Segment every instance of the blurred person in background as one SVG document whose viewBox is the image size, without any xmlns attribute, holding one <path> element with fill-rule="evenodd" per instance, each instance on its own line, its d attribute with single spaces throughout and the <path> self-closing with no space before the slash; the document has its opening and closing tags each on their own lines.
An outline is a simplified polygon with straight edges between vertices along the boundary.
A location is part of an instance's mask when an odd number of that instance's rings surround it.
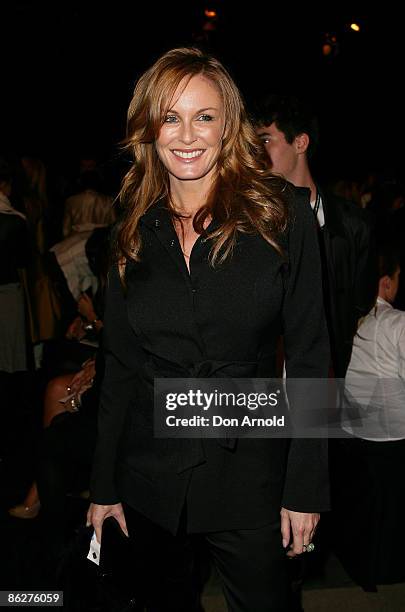
<svg viewBox="0 0 405 612">
<path fill-rule="evenodd" d="M 113 199 L 109 196 L 102 193 L 102 183 L 99 173 L 95 170 L 89 170 L 82 173 L 79 178 L 79 192 L 73 195 L 66 200 L 64 209 L 63 228 L 63 235 L 66 239 L 73 232 L 77 232 L 86 231 L 97 227 L 110 225 L 115 219 L 115 212 L 113 208 Z"/>
<path fill-rule="evenodd" d="M 377 585 L 405 581 L 403 557 L 405 535 L 402 527 L 405 502 L 405 486 L 401 471 L 405 461 L 405 312 L 392 307 L 398 288 L 400 274 L 399 255 L 391 240 L 379 246 L 379 278 L 378 295 L 375 305 L 362 320 L 355 336 L 352 354 L 345 382 L 347 404 L 341 426 L 351 437 L 337 441 L 340 451 L 335 472 L 339 475 L 334 500 L 334 541 L 339 557 L 350 576 L 366 590 L 377 591 Z"/>
<path fill-rule="evenodd" d="M 332 357 L 331 370 L 337 378 L 344 378 L 351 354 L 353 338 L 357 328 L 357 320 L 368 313 L 374 301 L 376 288 L 375 267 L 375 244 L 372 219 L 361 209 L 353 203 L 326 191 L 312 174 L 311 163 L 319 142 L 319 124 L 313 110 L 307 102 L 295 96 L 270 94 L 262 97 L 252 111 L 257 133 L 261 139 L 268 156 L 269 165 L 273 172 L 283 176 L 294 185 L 309 188 L 311 204 L 318 228 L 318 241 L 322 260 L 324 302 L 328 325 Z"/>
<path fill-rule="evenodd" d="M 23 157 L 21 161 L 24 174 L 23 189 L 23 197 L 24 207 L 27 218 L 31 247 L 31 256 L 27 268 L 27 286 L 29 317 L 31 340 L 36 345 L 37 364 L 40 364 L 42 349 L 41 342 L 54 338 L 57 333 L 61 314 L 60 297 L 53 286 L 49 271 L 48 238 L 46 234 L 47 216 L 49 208 L 46 169 L 44 164 L 40 159 L 32 157 Z"/>
<path fill-rule="evenodd" d="M 21 272 L 27 265 L 29 257 L 29 243 L 26 216 L 14 208 L 10 200 L 12 192 L 12 184 L 13 176 L 11 167 L 6 160 L 0 158 L 0 372 L 10 373 L 27 370 L 27 344 L 24 293 L 21 281 Z"/>
</svg>

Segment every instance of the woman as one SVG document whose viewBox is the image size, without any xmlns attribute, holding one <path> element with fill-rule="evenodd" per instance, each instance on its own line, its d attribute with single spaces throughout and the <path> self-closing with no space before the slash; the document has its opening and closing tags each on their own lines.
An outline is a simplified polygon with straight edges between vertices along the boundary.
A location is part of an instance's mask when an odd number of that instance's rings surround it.
<svg viewBox="0 0 405 612">
<path fill-rule="evenodd" d="M 239 440 L 225 444 L 218 440 L 162 440 L 153 437 L 153 382 L 155 377 L 275 376 L 275 349 L 283 329 L 288 377 L 324 377 L 329 352 L 322 304 L 319 255 L 316 248 L 316 234 L 306 192 L 298 192 L 267 171 L 263 151 L 246 116 L 240 94 L 222 64 L 196 49 L 176 49 L 165 54 L 139 80 L 129 109 L 128 146 L 135 160 L 124 181 L 120 196 L 127 211 L 116 232 L 116 261 L 110 273 L 105 316 L 106 370 L 100 408 L 98 445 L 95 455 L 88 522 L 93 524 L 99 542 L 104 519 L 112 515 L 134 542 L 134 562 L 149 606 L 157 610 L 193 610 L 193 592 L 187 581 L 192 569 L 188 533 L 203 533 L 222 579 L 226 599 L 231 610 L 286 610 L 285 549 L 290 546 L 289 555 L 300 554 L 310 544 L 321 511 L 328 508 L 326 449 L 323 441 L 309 440 Z"/>
<path fill-rule="evenodd" d="M 61 306 L 59 298 L 52 283 L 47 267 L 47 257 L 48 241 L 46 224 L 49 210 L 46 167 L 39 158 L 23 157 L 21 163 L 24 178 L 23 185 L 23 199 L 30 237 L 31 251 L 31 257 L 27 267 L 27 295 L 28 299 L 27 308 L 32 343 L 37 344 L 55 337 L 61 316 Z M 37 350 L 41 350 L 38 345 Z"/>
<path fill-rule="evenodd" d="M 48 429 L 56 416 L 68 413 L 74 413 L 81 409 L 82 397 L 91 387 L 94 391 L 85 397 L 92 398 L 93 402 L 86 401 L 86 406 L 93 403 L 99 392 L 99 385 L 93 388 L 93 383 L 96 377 L 96 360 L 99 371 L 102 358 L 98 353 L 97 347 L 102 338 L 103 322 L 99 315 L 104 309 L 104 294 L 107 275 L 109 229 L 102 228 L 95 231 L 87 243 L 86 248 L 90 268 L 98 281 L 98 288 L 93 300 L 84 292 L 76 303 L 79 314 L 67 329 L 66 338 L 81 341 L 90 332 L 89 358 L 79 365 L 74 363 L 83 353 L 74 350 L 66 351 L 66 345 L 60 347 L 60 353 L 59 366 L 64 366 L 68 370 L 53 377 L 46 386 L 44 397 L 43 424 L 44 429 Z M 28 491 L 23 502 L 9 509 L 9 514 L 15 518 L 32 519 L 38 515 L 41 505 L 36 482 L 34 482 Z M 56 352 L 51 356 L 52 368 L 58 370 L 58 356 Z M 56 434 L 44 434 L 44 439 L 49 440 L 63 430 L 63 426 L 58 429 Z M 41 452 L 40 467 L 45 463 Z M 102 376 L 98 372 L 97 381 L 101 380 Z M 54 448 L 61 448 L 61 444 L 56 443 Z M 63 493 L 65 487 L 60 487 Z M 47 473 L 50 471 L 41 469 Z M 69 419 L 64 422 L 69 423 Z"/>
<path fill-rule="evenodd" d="M 70 373 L 61 375 L 51 380 L 46 387 L 44 399 L 43 424 L 43 428 L 48 428 L 56 416 L 69 412 L 77 412 L 81 404 L 81 396 L 92 387 L 96 372 L 95 358 L 84 362 L 82 368 L 78 373 Z M 34 481 L 31 485 L 22 503 L 12 507 L 7 511 L 12 517 L 23 519 L 32 519 L 36 518 L 40 510 L 41 506 L 36 482 Z"/>
</svg>

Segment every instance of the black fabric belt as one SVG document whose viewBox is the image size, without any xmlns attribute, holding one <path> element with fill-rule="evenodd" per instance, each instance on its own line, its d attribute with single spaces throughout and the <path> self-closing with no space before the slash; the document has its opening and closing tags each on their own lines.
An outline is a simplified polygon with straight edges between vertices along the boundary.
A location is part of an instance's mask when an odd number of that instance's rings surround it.
<svg viewBox="0 0 405 612">
<path fill-rule="evenodd" d="M 256 376 L 258 361 L 235 361 L 205 360 L 187 365 L 180 364 L 149 352 L 149 358 L 144 365 L 144 375 L 152 386 L 155 378 L 249 378 Z M 169 448 L 175 455 L 174 459 L 177 473 L 181 473 L 199 465 L 206 461 L 202 439 L 198 438 L 191 439 L 175 438 L 168 440 Z M 220 447 L 233 451 L 236 445 L 236 438 L 223 437 L 215 439 Z"/>
</svg>

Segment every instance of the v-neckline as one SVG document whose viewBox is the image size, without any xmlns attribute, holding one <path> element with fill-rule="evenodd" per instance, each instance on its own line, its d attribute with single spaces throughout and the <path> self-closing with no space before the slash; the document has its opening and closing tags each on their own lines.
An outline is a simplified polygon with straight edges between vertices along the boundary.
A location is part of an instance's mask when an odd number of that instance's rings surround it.
<svg viewBox="0 0 405 612">
<path fill-rule="evenodd" d="M 171 216 L 171 224 L 174 232 L 177 238 L 178 247 L 179 247 L 181 255 L 183 261 L 189 277 L 191 280 L 191 261 L 194 249 L 196 245 L 202 238 L 202 234 L 197 235 L 195 240 L 190 251 L 190 254 L 188 258 L 188 263 L 184 252 L 181 246 L 180 239 L 175 226 L 174 217 Z M 211 218 L 210 222 L 204 230 L 204 232 L 207 232 L 213 222 L 213 218 Z"/>
<path fill-rule="evenodd" d="M 151 206 L 141 217 L 141 222 L 152 229 L 174 259 L 188 281 L 191 282 L 193 270 L 191 263 L 196 246 L 198 246 L 204 238 L 203 234 L 199 235 L 195 241 L 190 252 L 190 257 L 188 266 L 183 253 L 178 235 L 175 228 L 172 216 L 163 199 L 161 199 Z M 212 217 L 204 232 L 208 232 L 217 226 L 217 222 Z"/>
</svg>

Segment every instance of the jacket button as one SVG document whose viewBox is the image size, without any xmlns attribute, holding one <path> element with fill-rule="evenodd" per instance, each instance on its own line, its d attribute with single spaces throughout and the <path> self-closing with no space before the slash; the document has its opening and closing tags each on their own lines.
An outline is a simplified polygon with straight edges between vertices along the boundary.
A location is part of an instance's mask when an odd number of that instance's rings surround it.
<svg viewBox="0 0 405 612">
<path fill-rule="evenodd" d="M 155 221 L 155 227 L 159 227 L 160 226 L 160 222 L 157 218 Z"/>
<path fill-rule="evenodd" d="M 192 291 L 191 289 L 192 293 L 196 293 L 197 291 L 197 289 L 193 288 L 192 287 Z"/>
</svg>

